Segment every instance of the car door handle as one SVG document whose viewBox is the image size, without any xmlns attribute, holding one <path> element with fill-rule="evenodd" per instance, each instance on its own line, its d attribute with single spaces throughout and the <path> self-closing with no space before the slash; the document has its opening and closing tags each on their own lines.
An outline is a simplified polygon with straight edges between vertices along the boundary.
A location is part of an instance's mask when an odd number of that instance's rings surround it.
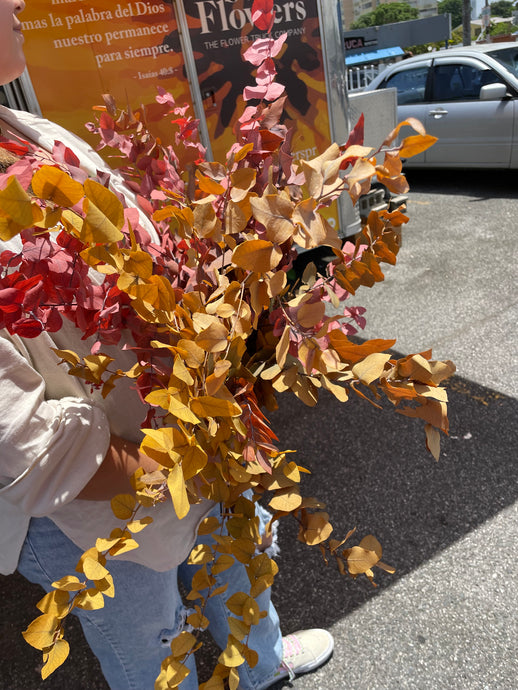
<svg viewBox="0 0 518 690">
<path fill-rule="evenodd" d="M 448 114 L 447 110 L 443 108 L 437 108 L 437 109 L 430 111 L 429 110 L 429 114 L 436 118 L 438 118 Z"/>
</svg>

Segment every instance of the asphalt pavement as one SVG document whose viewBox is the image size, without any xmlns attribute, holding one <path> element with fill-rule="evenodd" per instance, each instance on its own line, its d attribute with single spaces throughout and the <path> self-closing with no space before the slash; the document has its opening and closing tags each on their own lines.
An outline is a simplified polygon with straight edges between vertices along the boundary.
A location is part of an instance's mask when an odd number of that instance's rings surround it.
<svg viewBox="0 0 518 690">
<path fill-rule="evenodd" d="M 397 568 L 394 576 L 378 571 L 376 589 L 365 579 L 350 580 L 323 564 L 319 551 L 297 543 L 295 526 L 287 521 L 281 528 L 280 570 L 273 596 L 286 632 L 308 627 L 327 627 L 335 635 L 335 652 L 329 663 L 315 673 L 277 684 L 274 690 L 377 690 L 394 689 L 513 690 L 517 688 L 518 602 L 518 449 L 517 260 L 516 239 L 518 211 L 517 173 L 449 172 L 409 173 L 411 188 L 408 209 L 411 222 L 403 229 L 403 243 L 397 267 L 388 269 L 385 283 L 359 292 L 351 303 L 367 306 L 368 327 L 363 336 L 398 339 L 394 351 L 401 354 L 433 348 L 435 357 L 453 359 L 458 370 L 449 387 L 450 435 L 444 438 L 439 463 L 426 452 L 422 425 L 389 409 L 378 410 L 359 398 L 342 405 L 324 395 L 315 409 L 306 408 L 295 399 L 284 397 L 272 420 L 284 447 L 298 449 L 298 461 L 313 471 L 304 482 L 304 493 L 326 501 L 338 538 L 355 526 L 360 537 L 372 533 L 384 544 L 383 560 Z M 2 614 L 0 622 L 0 690 L 104 690 L 108 689 L 76 623 L 68 626 L 72 652 L 65 666 L 44 683 L 38 677 L 39 654 L 25 645 L 20 633 L 32 619 L 40 592 L 17 576 L 0 579 Z M 201 678 L 209 663 L 202 661 Z"/>
</svg>

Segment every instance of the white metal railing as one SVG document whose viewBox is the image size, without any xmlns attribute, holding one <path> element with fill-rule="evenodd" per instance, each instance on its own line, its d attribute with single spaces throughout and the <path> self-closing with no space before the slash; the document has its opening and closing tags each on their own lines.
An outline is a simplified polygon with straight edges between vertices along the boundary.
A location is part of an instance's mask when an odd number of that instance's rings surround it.
<svg viewBox="0 0 518 690">
<path fill-rule="evenodd" d="M 350 66 L 346 67 L 347 79 L 347 88 L 349 92 L 361 91 L 382 71 L 391 64 L 394 64 L 391 62 L 386 62 L 381 64 L 371 64 L 356 66 Z"/>
</svg>

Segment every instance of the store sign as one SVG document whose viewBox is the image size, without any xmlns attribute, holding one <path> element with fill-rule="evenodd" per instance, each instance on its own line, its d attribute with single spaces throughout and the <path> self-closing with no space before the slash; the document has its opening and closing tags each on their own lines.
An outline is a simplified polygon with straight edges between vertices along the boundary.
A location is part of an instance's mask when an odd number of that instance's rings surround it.
<svg viewBox="0 0 518 690">
<path fill-rule="evenodd" d="M 356 37 L 350 38 L 345 40 L 345 50 L 348 51 L 357 49 L 361 49 L 365 47 L 365 42 L 363 37 Z"/>
<path fill-rule="evenodd" d="M 184 2 L 189 30 L 213 154 L 217 160 L 222 160 L 234 138 L 232 127 L 244 109 L 242 94 L 244 87 L 252 83 L 254 67 L 242 59 L 242 53 L 257 38 L 265 36 L 252 26 L 250 12 L 253 0 L 203 0 L 196 2 Z M 296 0 L 279 6 L 270 36 L 274 39 L 286 32 L 287 40 L 280 54 L 275 60 L 279 81 L 286 87 L 285 122 L 296 128 L 292 144 L 296 158 L 311 158 L 330 144 L 330 134 L 317 0 Z"/>
</svg>

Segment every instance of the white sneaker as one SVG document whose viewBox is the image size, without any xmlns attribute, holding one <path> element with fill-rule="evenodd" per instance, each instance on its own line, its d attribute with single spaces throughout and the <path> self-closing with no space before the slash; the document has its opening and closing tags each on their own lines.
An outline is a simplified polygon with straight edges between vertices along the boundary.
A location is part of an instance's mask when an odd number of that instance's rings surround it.
<svg viewBox="0 0 518 690">
<path fill-rule="evenodd" d="M 257 690 L 265 690 L 281 680 L 288 677 L 292 680 L 298 675 L 315 670 L 327 661 L 333 652 L 334 642 L 332 635 L 326 630 L 318 628 L 298 631 L 283 638 L 283 656 L 281 664 L 275 675 Z"/>
</svg>

